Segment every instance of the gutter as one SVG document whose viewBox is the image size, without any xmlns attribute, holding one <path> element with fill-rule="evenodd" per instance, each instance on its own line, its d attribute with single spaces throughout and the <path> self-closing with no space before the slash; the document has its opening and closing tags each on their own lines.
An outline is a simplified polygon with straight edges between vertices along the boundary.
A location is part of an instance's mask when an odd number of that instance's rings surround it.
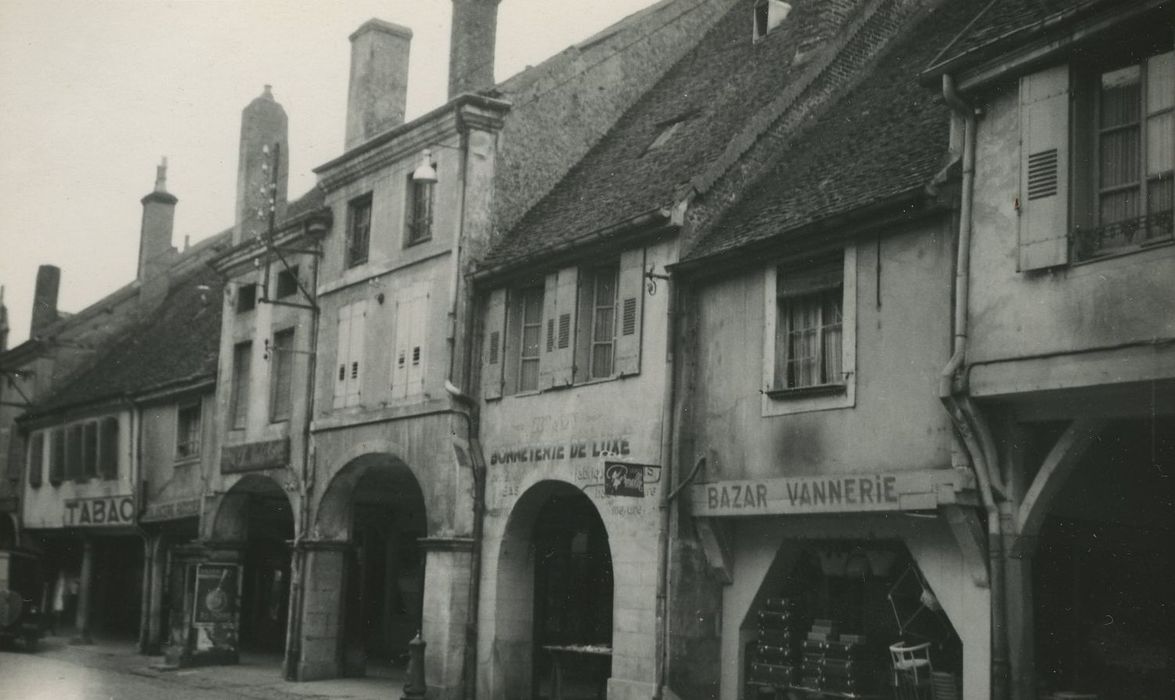
<svg viewBox="0 0 1175 700">
<path fill-rule="evenodd" d="M 1010 683 L 1009 641 L 1006 624 L 1007 612 L 1004 564 L 1002 513 L 1009 505 L 1005 498 L 997 504 L 996 495 L 1004 496 L 1005 492 L 999 469 L 998 453 L 993 435 L 985 416 L 969 396 L 965 380 L 970 276 L 970 249 L 973 230 L 972 211 L 974 188 L 977 110 L 962 99 L 951 75 L 943 75 L 942 90 L 946 103 L 964 122 L 964 135 L 961 202 L 953 296 L 953 355 L 940 373 L 939 396 L 949 414 L 956 429 L 955 435 L 975 474 L 986 513 L 991 609 L 991 697 L 995 700 L 1005 700 L 1009 697 Z"/>
<path fill-rule="evenodd" d="M 680 487 L 672 492 L 668 490 L 673 481 L 675 436 L 676 356 L 676 305 L 677 287 L 675 277 L 671 274 L 666 282 L 667 303 L 666 326 L 665 386 L 662 407 L 661 447 L 662 477 L 658 532 L 659 542 L 658 572 L 656 596 L 656 621 L 657 629 L 655 665 L 656 684 L 652 700 L 662 700 L 668 679 L 670 637 L 669 612 L 669 596 L 671 584 L 671 567 L 669 563 L 672 549 L 671 524 L 671 513 L 672 501 L 680 491 Z"/>
</svg>

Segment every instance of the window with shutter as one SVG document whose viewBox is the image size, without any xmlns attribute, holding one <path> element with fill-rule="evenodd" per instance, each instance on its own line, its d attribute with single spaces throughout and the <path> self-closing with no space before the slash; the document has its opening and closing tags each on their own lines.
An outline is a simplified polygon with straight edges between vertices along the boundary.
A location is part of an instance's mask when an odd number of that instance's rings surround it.
<svg viewBox="0 0 1175 700">
<path fill-rule="evenodd" d="M 615 372 L 621 376 L 634 375 L 640 372 L 645 258 L 644 248 L 624 252 L 621 256 L 618 286 L 618 296 L 620 308 L 620 320 L 615 343 Z"/>
<path fill-rule="evenodd" d="M 60 485 L 63 481 L 65 477 L 65 432 L 63 428 L 56 428 L 51 431 L 49 439 L 49 451 L 50 455 L 49 464 L 49 480 L 51 485 L 56 486 Z"/>
<path fill-rule="evenodd" d="M 90 421 L 83 424 L 82 429 L 82 463 L 83 475 L 86 479 L 98 477 L 98 426 L 96 421 Z"/>
<path fill-rule="evenodd" d="M 392 375 L 392 398 L 401 399 L 423 394 L 426 368 L 426 353 L 428 292 L 426 286 L 418 285 L 403 290 L 396 303 L 395 334 Z"/>
<path fill-rule="evenodd" d="M 492 290 L 486 303 L 483 337 L 483 360 L 481 372 L 481 386 L 483 399 L 495 399 L 501 397 L 503 385 L 503 363 L 501 359 L 501 346 L 506 314 L 506 289 Z"/>
<path fill-rule="evenodd" d="M 244 429 L 247 424 L 249 398 L 250 394 L 249 387 L 251 377 L 252 343 L 247 341 L 234 345 L 230 410 L 231 429 Z"/>
<path fill-rule="evenodd" d="M 1069 151 L 1069 69 L 1066 64 L 1023 77 L 1020 84 L 1021 144 L 1021 168 L 1019 268 L 1023 271 L 1043 269 L 1068 263 Z"/>
<path fill-rule="evenodd" d="M 42 484 L 44 456 L 44 447 L 45 433 L 38 432 L 33 434 L 30 439 L 28 454 L 28 482 L 31 488 L 39 488 Z"/>
</svg>

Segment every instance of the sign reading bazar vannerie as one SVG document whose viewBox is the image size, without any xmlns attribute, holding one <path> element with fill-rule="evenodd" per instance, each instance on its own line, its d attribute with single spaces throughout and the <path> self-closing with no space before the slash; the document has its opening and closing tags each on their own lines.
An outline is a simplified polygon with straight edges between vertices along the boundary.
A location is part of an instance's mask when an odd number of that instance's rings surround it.
<svg viewBox="0 0 1175 700">
<path fill-rule="evenodd" d="M 62 523 L 67 527 L 122 526 L 134 524 L 136 514 L 134 497 L 129 495 L 117 496 L 71 499 L 64 501 L 65 510 Z"/>
<path fill-rule="evenodd" d="M 888 511 L 933 509 L 940 505 L 959 502 L 956 492 L 972 489 L 971 476 L 961 470 L 943 469 L 887 473 L 817 476 L 718 482 L 697 485 L 690 488 L 694 515 L 707 517 Z"/>
</svg>

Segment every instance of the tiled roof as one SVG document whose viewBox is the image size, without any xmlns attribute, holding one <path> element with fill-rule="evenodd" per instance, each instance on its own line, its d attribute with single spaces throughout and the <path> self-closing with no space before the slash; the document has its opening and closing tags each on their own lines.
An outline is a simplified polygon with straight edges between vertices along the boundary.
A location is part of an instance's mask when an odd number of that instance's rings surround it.
<svg viewBox="0 0 1175 700">
<path fill-rule="evenodd" d="M 1137 0 L 991 0 L 955 38 L 943 47 L 940 53 L 928 62 L 930 72 L 949 63 L 953 63 L 970 55 L 975 56 L 1016 41 L 1049 23 L 1061 19 L 1065 16 L 1075 16 L 1088 10 L 1130 4 Z"/>
<path fill-rule="evenodd" d="M 819 4 L 816 0 L 794 1 L 795 8 L 786 23 L 756 44 L 751 39 L 752 0 L 741 0 L 637 102 L 617 122 L 595 147 L 489 251 L 482 264 L 488 268 L 563 246 L 590 233 L 615 226 L 647 212 L 672 205 L 689 180 L 722 154 L 729 140 L 761 108 L 768 104 L 804 67 L 792 62 Z M 649 149 L 659 135 L 676 120 L 682 122 L 661 147 Z"/>
<path fill-rule="evenodd" d="M 830 217 L 843 214 L 923 188 L 945 164 L 949 135 L 949 113 L 938 94 L 917 84 L 918 71 L 974 16 L 974 5 L 966 0 L 948 0 L 924 14 L 917 24 L 893 45 L 855 89 L 821 114 L 798 139 L 791 140 L 776 158 L 776 165 L 747 191 L 739 201 L 687 251 L 682 260 L 696 260 L 777 236 Z"/>
<path fill-rule="evenodd" d="M 31 410 L 29 416 L 43 415 L 59 410 L 214 377 L 217 369 L 222 307 L 223 281 L 210 269 L 202 268 L 190 275 L 172 282 L 172 288 L 163 302 L 139 324 L 128 329 L 124 340 L 114 345 L 87 370 Z"/>
</svg>

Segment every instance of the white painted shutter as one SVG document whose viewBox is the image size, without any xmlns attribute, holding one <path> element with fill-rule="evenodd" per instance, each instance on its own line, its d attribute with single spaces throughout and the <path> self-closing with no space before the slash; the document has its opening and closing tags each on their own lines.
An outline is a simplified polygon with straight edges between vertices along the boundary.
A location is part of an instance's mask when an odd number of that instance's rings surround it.
<svg viewBox="0 0 1175 700">
<path fill-rule="evenodd" d="M 540 346 L 539 378 L 538 385 L 540 389 L 550 388 L 553 383 L 554 355 L 557 347 L 558 315 L 557 307 L 558 281 L 558 273 L 551 273 L 545 277 L 543 302 L 542 323 Z"/>
<path fill-rule="evenodd" d="M 428 295 L 424 288 L 416 288 L 409 302 L 409 316 L 410 322 L 408 344 L 407 392 L 409 396 L 423 394 L 424 390 L 425 365 Z"/>
<path fill-rule="evenodd" d="M 560 387 L 572 384 L 574 375 L 576 310 L 578 287 L 578 270 L 574 267 L 564 269 L 548 277 L 546 294 L 550 294 L 554 299 L 544 301 L 544 331 L 549 331 L 553 333 L 550 344 L 550 353 L 546 352 L 548 347 L 546 337 L 543 342 L 543 370 L 547 377 L 547 382 L 540 382 L 540 388 Z"/>
<path fill-rule="evenodd" d="M 411 300 L 406 294 L 397 296 L 395 318 L 394 339 L 392 362 L 391 383 L 392 395 L 393 399 L 402 399 L 407 397 L 408 393 L 410 354 L 409 343 L 412 323 L 411 316 Z"/>
<path fill-rule="evenodd" d="M 367 370 L 364 365 L 365 353 L 366 300 L 352 303 L 347 380 L 347 405 L 359 405 L 362 393 L 363 373 Z"/>
<path fill-rule="evenodd" d="M 335 377 L 333 407 L 340 408 L 346 405 L 349 371 L 349 351 L 351 336 L 351 305 L 345 305 L 339 309 L 338 314 L 334 379 Z"/>
<path fill-rule="evenodd" d="M 482 378 L 482 394 L 484 399 L 500 398 L 502 394 L 504 360 L 503 355 L 503 338 L 506 304 L 506 289 L 495 289 L 490 294 L 487 304 L 484 326 Z"/>
<path fill-rule="evenodd" d="M 1019 265 L 1021 271 L 1041 269 L 1067 264 L 1068 260 L 1068 223 L 1069 195 L 1070 79 L 1068 65 L 1063 65 L 1023 77 L 1020 84 L 1021 147 L 1020 228 Z"/>
<path fill-rule="evenodd" d="M 645 252 L 643 248 L 624 252 L 621 256 L 618 285 L 618 320 L 615 344 L 615 372 L 621 376 L 637 374 L 640 370 L 643 302 L 644 294 L 644 277 Z"/>
</svg>

